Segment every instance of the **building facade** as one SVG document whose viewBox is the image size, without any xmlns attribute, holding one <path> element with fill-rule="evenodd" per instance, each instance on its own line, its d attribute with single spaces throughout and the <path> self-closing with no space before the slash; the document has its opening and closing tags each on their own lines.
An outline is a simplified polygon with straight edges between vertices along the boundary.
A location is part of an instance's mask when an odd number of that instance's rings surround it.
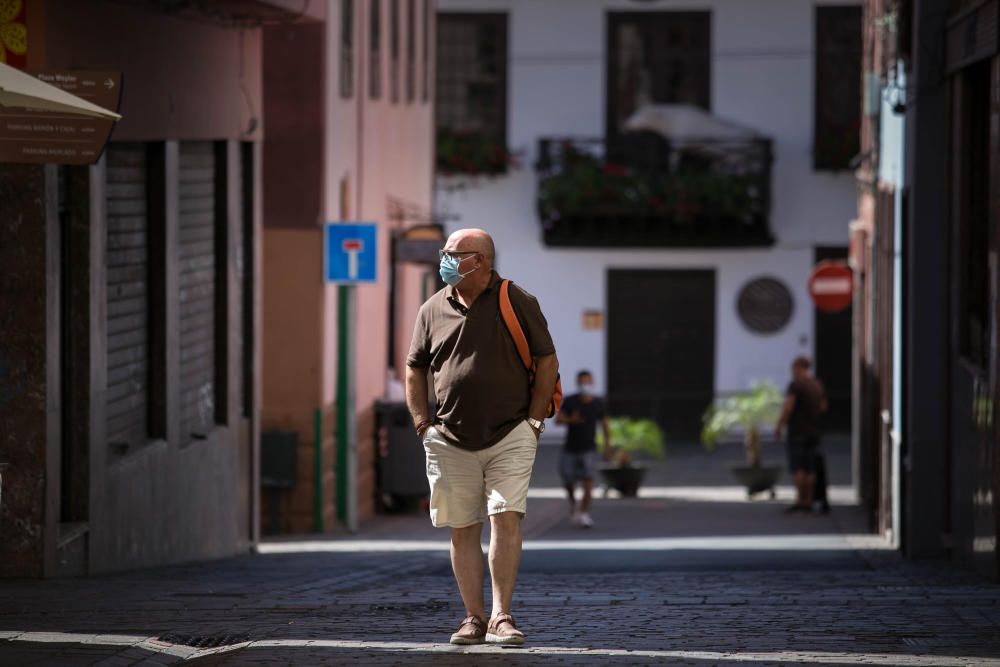
<svg viewBox="0 0 1000 667">
<path fill-rule="evenodd" d="M 431 215 L 433 168 L 433 0 L 328 0 L 325 23 L 265 26 L 263 91 L 268 127 L 264 143 L 262 392 L 261 419 L 266 448 L 272 432 L 294 434 L 297 440 L 296 476 L 290 488 L 265 489 L 265 514 L 271 501 L 277 504 L 273 532 L 322 532 L 353 528 L 375 512 L 378 440 L 374 407 L 400 373 L 416 313 L 427 293 L 427 262 L 437 262 L 435 245 L 429 259 L 397 254 L 398 245 L 416 234 L 441 239 Z M 376 223 L 377 262 L 376 281 L 355 286 L 324 282 L 324 224 L 354 221 Z"/>
<path fill-rule="evenodd" d="M 548 318 L 565 376 L 592 369 L 615 414 L 657 418 L 673 440 L 697 437 L 702 412 L 716 395 L 747 389 L 754 380 L 768 380 L 784 387 L 794 356 L 814 356 L 834 404 L 833 428 L 850 428 L 850 314 L 817 314 L 807 293 L 807 278 L 819 259 L 845 259 L 855 197 L 850 162 L 857 152 L 861 5 L 765 0 L 655 3 L 620 0 L 440 0 L 438 13 L 437 206 L 457 226 L 485 227 L 498 243 L 498 270 L 535 294 Z"/>
<path fill-rule="evenodd" d="M 121 72 L 125 82 L 120 121 L 101 160 L 92 167 L 0 164 L 0 254 L 6 263 L 0 289 L 5 306 L 0 331 L 0 536 L 0 573 L 8 577 L 86 574 L 231 555 L 253 548 L 262 530 L 306 532 L 352 529 L 375 510 L 377 447 L 375 402 L 393 392 L 416 312 L 434 284 L 428 277 L 442 235 L 431 214 L 434 3 L 430 0 L 329 0 L 307 3 L 249 1 L 208 6 L 138 1 L 81 3 L 33 0 L 25 5 L 30 46 L 24 67 L 34 70 L 80 69 Z M 377 230 L 377 276 L 370 284 L 338 285 L 324 281 L 324 223 L 374 222 Z M 293 436 L 292 471 L 276 467 L 269 435 Z"/>
<path fill-rule="evenodd" d="M 1000 577 L 997 548 L 1000 463 L 996 422 L 997 266 L 998 184 L 1000 134 L 1000 60 L 997 49 L 997 2 L 950 2 L 942 13 L 940 3 L 914 1 L 892 2 L 870 0 L 866 5 L 866 115 L 864 139 L 867 162 L 859 171 L 859 211 L 851 251 L 862 288 L 857 295 L 856 371 L 862 386 L 857 403 L 865 498 L 876 528 L 889 535 L 911 557 L 947 557 L 996 579 Z"/>
<path fill-rule="evenodd" d="M 102 157 L 93 167 L 0 164 L 0 253 L 5 264 L 2 280 L 0 462 L 5 463 L 0 514 L 0 573 L 6 576 L 55 576 L 93 573 L 229 555 L 248 550 L 257 538 L 257 450 L 259 273 L 261 94 L 261 23 L 303 20 L 279 4 L 251 3 L 237 15 L 145 2 L 71 2 L 31 0 L 25 4 L 28 45 L 25 66 L 33 70 L 121 71 L 125 83 L 120 120 Z"/>
</svg>

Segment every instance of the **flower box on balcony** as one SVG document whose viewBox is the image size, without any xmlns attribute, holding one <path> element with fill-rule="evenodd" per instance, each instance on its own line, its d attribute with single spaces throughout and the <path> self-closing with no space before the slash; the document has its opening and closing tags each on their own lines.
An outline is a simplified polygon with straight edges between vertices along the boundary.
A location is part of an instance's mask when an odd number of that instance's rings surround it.
<svg viewBox="0 0 1000 667">
<path fill-rule="evenodd" d="M 664 139 L 642 133 L 609 148 L 599 139 L 542 139 L 539 160 L 538 209 L 546 244 L 554 246 L 691 247 L 765 246 L 773 243 L 768 222 L 770 164 L 770 142 L 765 139 L 737 142 L 702 142 L 670 146 Z"/>
<path fill-rule="evenodd" d="M 502 141 L 498 141 L 489 134 L 480 132 L 439 129 L 437 133 L 436 162 L 437 172 L 442 175 L 455 176 L 499 175 L 506 173 L 509 167 L 516 166 L 515 158 Z"/>
</svg>

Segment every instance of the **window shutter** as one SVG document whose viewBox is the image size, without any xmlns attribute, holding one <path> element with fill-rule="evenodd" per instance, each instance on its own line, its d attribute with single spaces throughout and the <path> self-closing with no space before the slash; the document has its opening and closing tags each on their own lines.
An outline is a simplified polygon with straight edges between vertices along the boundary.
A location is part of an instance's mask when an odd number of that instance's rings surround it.
<svg viewBox="0 0 1000 667">
<path fill-rule="evenodd" d="M 215 406 L 215 258 L 216 254 L 215 193 L 215 149 L 211 142 L 185 142 L 180 145 L 179 224 L 180 294 L 179 302 L 180 330 L 181 441 L 185 443 L 206 437 L 214 422 Z"/>
<path fill-rule="evenodd" d="M 111 144 L 107 150 L 106 187 L 107 221 L 107 262 L 106 283 L 107 317 L 106 330 L 107 364 L 106 423 L 108 443 L 133 446 L 146 440 L 148 429 L 149 324 L 149 235 L 147 211 L 146 170 L 146 153 L 144 144 Z"/>
</svg>

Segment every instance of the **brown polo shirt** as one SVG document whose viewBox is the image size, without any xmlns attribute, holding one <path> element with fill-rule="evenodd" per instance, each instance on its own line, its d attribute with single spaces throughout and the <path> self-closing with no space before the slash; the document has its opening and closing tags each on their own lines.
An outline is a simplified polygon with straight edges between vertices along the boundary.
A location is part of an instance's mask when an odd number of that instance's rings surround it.
<svg viewBox="0 0 1000 667">
<path fill-rule="evenodd" d="M 530 397 L 529 377 L 500 313 L 499 298 L 500 276 L 494 271 L 489 285 L 467 310 L 459 301 L 453 287 L 443 288 L 422 305 L 418 315 L 407 360 L 408 367 L 429 368 L 432 373 L 437 406 L 434 425 L 449 441 L 466 450 L 482 450 L 497 443 L 528 416 Z M 552 355 L 555 349 L 536 298 L 512 284 L 509 293 L 533 357 Z"/>
</svg>

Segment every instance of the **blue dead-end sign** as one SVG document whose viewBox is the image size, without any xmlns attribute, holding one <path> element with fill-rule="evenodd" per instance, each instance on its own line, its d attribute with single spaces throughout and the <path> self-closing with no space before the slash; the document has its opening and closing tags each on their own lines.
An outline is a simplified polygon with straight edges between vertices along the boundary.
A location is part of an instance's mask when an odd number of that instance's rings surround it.
<svg viewBox="0 0 1000 667">
<path fill-rule="evenodd" d="M 354 283 L 375 282 L 377 278 L 377 231 L 375 223 L 342 223 L 332 222 L 325 225 L 324 259 L 325 263 L 324 274 L 326 282 L 343 283 Z"/>
</svg>

